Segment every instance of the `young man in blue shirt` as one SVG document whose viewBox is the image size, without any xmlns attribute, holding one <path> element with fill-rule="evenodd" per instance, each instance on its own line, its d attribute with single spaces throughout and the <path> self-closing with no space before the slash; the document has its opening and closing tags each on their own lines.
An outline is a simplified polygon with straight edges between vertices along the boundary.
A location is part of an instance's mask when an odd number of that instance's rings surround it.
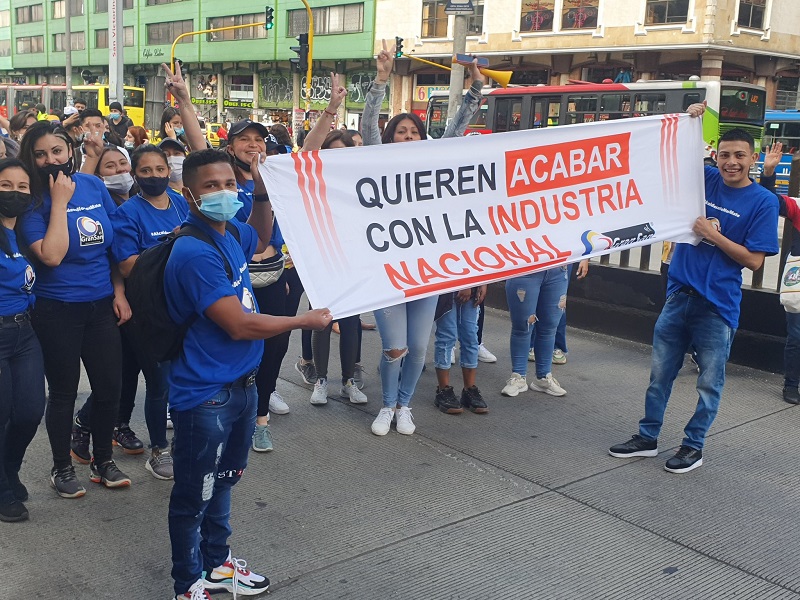
<svg viewBox="0 0 800 600">
<path fill-rule="evenodd" d="M 717 168 L 705 167 L 706 216 L 695 220 L 693 231 L 704 239 L 697 245 L 678 244 L 670 265 L 666 303 L 655 325 L 650 382 L 645 397 L 645 417 L 639 421 L 639 433 L 627 442 L 610 447 L 609 454 L 619 458 L 658 455 L 657 442 L 673 383 L 682 365 L 685 352 L 691 346 L 696 352 L 699 374 L 696 386 L 699 396 L 695 412 L 684 430 L 686 435 L 677 453 L 665 463 L 665 470 L 674 473 L 686 473 L 702 465 L 702 452 L 706 435 L 717 413 L 725 378 L 725 367 L 739 319 L 743 266 L 755 271 L 763 264 L 765 256 L 779 252 L 777 236 L 778 204 L 774 196 L 749 178 L 749 171 L 756 159 L 753 136 L 741 129 L 733 129 L 720 136 L 718 145 Z M 692 105 L 688 111 L 693 117 L 702 114 L 705 105 Z"/>
<path fill-rule="evenodd" d="M 245 224 L 232 219 L 242 204 L 237 198 L 237 181 L 228 155 L 211 149 L 190 154 L 183 165 L 183 193 L 191 209 L 187 223 L 205 232 L 217 247 L 187 235 L 176 240 L 165 269 L 165 292 L 169 313 L 177 324 L 195 318 L 187 332 L 180 355 L 172 362 L 169 380 L 171 413 L 175 434 L 173 452 L 175 478 L 169 506 L 169 528 L 172 550 L 175 599 L 209 598 L 209 590 L 235 591 L 241 595 L 256 595 L 268 590 L 269 580 L 246 569 L 243 561 L 233 558 L 228 547 L 231 488 L 239 480 L 246 465 L 256 417 L 258 399 L 254 376 L 263 353 L 263 339 L 297 328 L 323 329 L 332 321 L 328 309 L 313 310 L 297 317 L 278 317 L 259 314 L 246 265 L 254 253 L 263 252 L 272 230 L 272 213 L 265 188 L 258 171 L 258 156 L 253 158 L 252 169 L 255 181 L 253 213 Z M 239 239 L 226 229 L 227 222 L 237 229 Z"/>
</svg>

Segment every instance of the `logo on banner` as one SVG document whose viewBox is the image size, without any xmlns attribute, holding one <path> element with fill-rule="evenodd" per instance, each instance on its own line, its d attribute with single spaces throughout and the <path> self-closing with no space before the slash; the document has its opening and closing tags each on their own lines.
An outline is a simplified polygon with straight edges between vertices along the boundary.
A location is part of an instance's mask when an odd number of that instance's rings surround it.
<svg viewBox="0 0 800 600">
<path fill-rule="evenodd" d="M 25 272 L 25 283 L 21 289 L 27 293 L 31 293 L 35 282 L 35 273 L 32 267 L 28 265 Z"/>
<path fill-rule="evenodd" d="M 80 246 L 88 246 L 100 244 L 104 243 L 104 234 L 102 224 L 98 221 L 86 216 L 77 219 L 76 221 L 80 240 Z"/>
<path fill-rule="evenodd" d="M 784 277 L 783 284 L 787 287 L 792 287 L 800 284 L 800 267 L 791 267 L 786 273 Z"/>
<path fill-rule="evenodd" d="M 638 243 L 655 237 L 656 233 L 652 223 L 644 223 L 637 225 L 604 233 L 600 233 L 593 231 L 587 231 L 582 234 L 581 240 L 584 245 L 585 249 L 584 255 L 588 255 L 593 253 L 626 246 Z"/>
</svg>

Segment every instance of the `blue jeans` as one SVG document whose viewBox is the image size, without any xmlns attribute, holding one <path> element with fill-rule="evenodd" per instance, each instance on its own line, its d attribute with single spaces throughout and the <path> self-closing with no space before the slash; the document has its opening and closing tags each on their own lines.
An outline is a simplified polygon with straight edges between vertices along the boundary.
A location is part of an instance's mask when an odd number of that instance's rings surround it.
<svg viewBox="0 0 800 600">
<path fill-rule="evenodd" d="M 460 367 L 471 369 L 477 368 L 478 358 L 478 322 L 479 306 L 475 305 L 472 298 L 465 303 L 459 303 L 454 299 L 453 308 L 436 320 L 434 362 L 436 369 L 449 370 L 451 366 L 450 358 L 457 339 L 460 343 Z"/>
<path fill-rule="evenodd" d="M 506 292 L 512 327 L 510 339 L 510 350 L 513 372 L 525 377 L 527 373 L 527 360 L 530 344 L 532 323 L 536 323 L 537 333 L 534 347 L 536 356 L 536 378 L 542 378 L 551 372 L 556 330 L 564 311 L 568 281 L 566 267 L 556 267 L 547 270 L 506 280 Z"/>
<path fill-rule="evenodd" d="M 42 354 L 39 342 L 30 323 L 27 319 L 21 323 L 11 323 L 0 325 L 0 504 L 7 504 L 15 500 L 7 478 L 19 473 L 25 453 L 35 434 L 43 416 L 45 407 L 45 380 Z"/>
<path fill-rule="evenodd" d="M 566 338 L 566 310 L 564 310 L 556 330 L 554 348 L 559 349 L 566 354 L 568 353 Z M 537 331 L 535 324 L 530 328 L 532 329 L 530 339 L 530 348 L 534 350 Z"/>
<path fill-rule="evenodd" d="M 694 414 L 684 429 L 686 435 L 682 444 L 698 450 L 702 450 L 707 432 L 713 422 L 718 410 L 725 379 L 725 369 L 735 331 L 719 315 L 712 304 L 703 298 L 689 295 L 682 292 L 676 292 L 669 296 L 655 326 L 654 333 L 650 382 L 645 397 L 645 416 L 639 423 L 640 436 L 649 439 L 657 439 L 663 422 L 664 415 L 674 381 L 683 364 L 684 355 L 690 346 L 694 348 L 700 371 L 696 386 L 699 396 Z"/>
<path fill-rule="evenodd" d="M 788 388 L 793 388 L 797 389 L 800 382 L 800 313 L 794 313 L 786 312 L 787 336 L 784 354 L 784 386 Z"/>
<path fill-rule="evenodd" d="M 437 303 L 437 296 L 433 296 L 396 305 L 374 311 L 377 327 L 380 334 L 384 352 L 381 358 L 380 368 L 381 374 L 383 403 L 384 407 L 408 406 L 423 368 Z M 398 358 L 391 358 L 386 355 L 390 350 L 405 350 L 404 354 Z"/>
<path fill-rule="evenodd" d="M 229 549 L 227 541 L 232 532 L 230 524 L 231 489 L 239 480 L 246 466 L 255 423 L 258 399 L 256 385 L 247 387 L 226 387 L 201 405 L 186 411 L 171 411 L 174 428 L 173 458 L 175 479 L 170 499 L 168 519 L 172 553 L 174 587 L 176 594 L 185 593 L 201 576 L 203 570 L 209 571 L 223 563 L 227 557 Z"/>
</svg>

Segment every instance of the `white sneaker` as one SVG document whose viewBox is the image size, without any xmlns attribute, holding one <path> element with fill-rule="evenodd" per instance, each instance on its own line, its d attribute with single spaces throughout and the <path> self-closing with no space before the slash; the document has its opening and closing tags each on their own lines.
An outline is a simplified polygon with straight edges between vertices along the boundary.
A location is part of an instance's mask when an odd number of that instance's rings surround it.
<svg viewBox="0 0 800 600">
<path fill-rule="evenodd" d="M 533 348 L 532 347 L 529 351 L 528 356 L 528 361 L 531 362 L 535 362 L 535 353 Z"/>
<path fill-rule="evenodd" d="M 327 404 L 327 379 L 318 379 L 314 386 L 314 390 L 310 399 L 310 403 L 313 405 L 323 405 Z"/>
<path fill-rule="evenodd" d="M 451 352 L 451 356 L 450 360 L 451 364 L 455 364 L 456 363 L 455 348 L 454 346 Z"/>
<path fill-rule="evenodd" d="M 340 397 L 349 398 L 350 402 L 354 404 L 365 404 L 368 400 L 365 394 L 359 390 L 353 378 L 352 378 L 341 388 Z"/>
<path fill-rule="evenodd" d="M 488 350 L 484 345 L 485 344 L 480 344 L 478 348 L 478 361 L 486 363 L 493 363 L 497 362 L 497 357 Z"/>
<path fill-rule="evenodd" d="M 562 365 L 567 363 L 567 356 L 561 349 L 557 348 L 553 350 L 552 360 L 552 364 L 557 365 Z"/>
<path fill-rule="evenodd" d="M 512 373 L 512 375 L 508 380 L 501 392 L 502 395 L 510 397 L 516 397 L 520 392 L 527 391 L 528 386 L 526 378 L 516 373 Z"/>
<path fill-rule="evenodd" d="M 379 436 L 387 435 L 390 429 L 394 416 L 394 409 L 385 407 L 382 408 L 373 422 L 371 428 L 372 433 Z"/>
<path fill-rule="evenodd" d="M 409 435 L 413 434 L 416 428 L 412 418 L 411 409 L 407 407 L 402 407 L 395 413 L 396 423 L 396 429 L 398 433 L 405 435 Z"/>
<path fill-rule="evenodd" d="M 530 384 L 530 388 L 535 391 L 546 393 L 555 396 L 564 396 L 567 392 L 559 384 L 557 380 L 553 377 L 551 373 L 549 373 L 543 378 L 537 379 Z"/>
<path fill-rule="evenodd" d="M 269 412 L 271 413 L 280 415 L 287 414 L 291 411 L 289 407 L 277 391 L 273 391 L 270 396 L 269 403 Z"/>
</svg>

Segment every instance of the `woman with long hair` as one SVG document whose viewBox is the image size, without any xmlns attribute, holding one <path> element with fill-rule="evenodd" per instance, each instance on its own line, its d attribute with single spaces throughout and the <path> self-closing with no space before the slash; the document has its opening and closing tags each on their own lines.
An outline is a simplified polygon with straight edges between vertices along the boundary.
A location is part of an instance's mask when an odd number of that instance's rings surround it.
<svg viewBox="0 0 800 600">
<path fill-rule="evenodd" d="M 137 149 L 141 146 L 149 143 L 149 137 L 145 128 L 140 126 L 132 126 L 128 128 L 125 138 L 125 148 L 131 152 Z"/>
<path fill-rule="evenodd" d="M 11 138 L 18 142 L 19 142 L 30 127 L 37 122 L 36 115 L 29 111 L 22 111 L 12 116 L 9 122 L 9 134 Z"/>
<path fill-rule="evenodd" d="M 0 161 L 0 374 L 0 439 L 0 521 L 20 521 L 28 519 L 28 511 L 23 503 L 28 500 L 28 492 L 19 475 L 25 453 L 35 434 L 44 412 L 45 404 L 44 369 L 41 348 L 30 322 L 30 310 L 34 303 L 33 288 L 35 277 L 33 266 L 24 254 L 17 235 L 20 217 L 32 208 L 34 202 L 29 171 L 21 161 L 12 158 Z"/>
<path fill-rule="evenodd" d="M 91 481 L 110 487 L 130 486 L 130 479 L 116 467 L 112 454 L 112 439 L 119 406 L 121 382 L 121 352 L 119 326 L 130 318 L 131 312 L 125 296 L 121 274 L 112 266 L 109 251 L 114 237 L 109 215 L 117 209 L 104 184 L 95 176 L 75 172 L 72 144 L 65 130 L 42 121 L 30 127 L 20 147 L 20 160 L 39 177 L 32 179 L 32 191 L 41 195 L 42 202 L 22 221 L 22 233 L 38 263 L 37 302 L 32 314 L 32 323 L 42 347 L 49 394 L 45 420 L 53 457 L 50 482 L 61 497 L 74 498 L 84 495 L 86 491 L 77 479 L 70 456 L 70 439 L 82 361 L 90 382 L 95 400 L 91 416 L 93 452 L 90 468 Z"/>
<path fill-rule="evenodd" d="M 383 346 L 380 368 L 382 384 L 383 406 L 372 425 L 373 434 L 381 436 L 389 432 L 392 421 L 396 420 L 397 433 L 412 435 L 415 428 L 409 405 L 423 368 L 438 298 L 433 296 L 373 311 Z M 379 131 L 378 116 L 394 61 L 394 49 L 388 50 L 385 43 L 377 59 L 377 75 L 368 93 L 362 119 L 362 133 L 364 145 L 413 142 L 427 139 L 424 124 L 415 113 L 398 114 L 388 122 L 382 135 Z M 474 60 L 470 72 L 472 83 L 455 118 L 449 124 L 443 137 L 461 136 L 480 105 L 485 78 Z"/>
</svg>

